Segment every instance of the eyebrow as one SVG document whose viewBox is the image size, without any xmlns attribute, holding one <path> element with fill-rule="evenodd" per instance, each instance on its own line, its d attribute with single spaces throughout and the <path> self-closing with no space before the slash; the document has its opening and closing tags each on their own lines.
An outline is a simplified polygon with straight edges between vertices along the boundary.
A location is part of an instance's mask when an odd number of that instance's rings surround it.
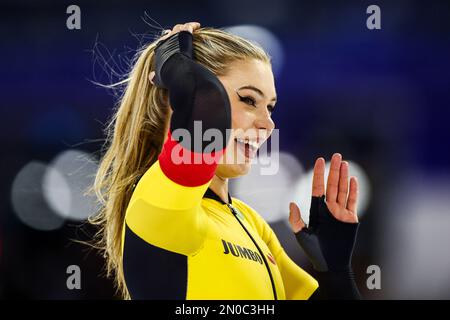
<svg viewBox="0 0 450 320">
<path fill-rule="evenodd" d="M 252 90 L 254 91 L 264 98 L 265 96 L 263 92 L 258 88 L 254 86 L 250 85 L 246 85 L 246 86 L 241 87 L 237 90 L 246 89 Z M 275 102 L 277 101 L 277 97 L 273 97 L 271 100 L 271 101 L 275 101 Z"/>
</svg>

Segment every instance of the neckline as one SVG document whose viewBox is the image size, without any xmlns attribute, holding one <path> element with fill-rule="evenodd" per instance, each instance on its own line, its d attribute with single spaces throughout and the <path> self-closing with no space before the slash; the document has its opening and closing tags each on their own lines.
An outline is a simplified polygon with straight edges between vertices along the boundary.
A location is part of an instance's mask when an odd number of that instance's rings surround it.
<svg viewBox="0 0 450 320">
<path fill-rule="evenodd" d="M 229 192 L 228 193 L 228 203 L 224 202 L 213 190 L 208 187 L 208 188 L 203 196 L 203 198 L 208 198 L 213 199 L 221 203 L 222 204 L 226 205 L 228 204 L 232 204 L 232 199 Z"/>
</svg>

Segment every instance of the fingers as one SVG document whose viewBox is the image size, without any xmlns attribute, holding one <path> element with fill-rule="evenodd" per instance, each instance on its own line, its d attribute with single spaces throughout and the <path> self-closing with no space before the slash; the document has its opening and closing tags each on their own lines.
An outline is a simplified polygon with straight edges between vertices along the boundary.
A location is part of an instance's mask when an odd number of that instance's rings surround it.
<svg viewBox="0 0 450 320">
<path fill-rule="evenodd" d="M 293 202 L 292 201 L 289 205 L 289 220 L 291 228 L 294 233 L 296 233 L 301 230 L 306 226 L 301 217 L 301 213 L 299 207 Z"/>
<path fill-rule="evenodd" d="M 163 40 L 169 37 L 178 32 L 183 31 L 187 31 L 191 33 L 193 33 L 193 31 L 199 29 L 201 25 L 197 22 L 188 22 L 190 23 L 180 24 L 176 24 L 171 31 L 167 34 L 160 38 L 160 40 Z"/>
<path fill-rule="evenodd" d="M 190 30 L 191 33 L 196 30 L 200 28 L 201 24 L 198 22 L 190 22 L 188 23 Z"/>
<path fill-rule="evenodd" d="M 338 153 L 334 153 L 331 159 L 330 169 L 327 181 L 326 192 L 324 185 L 325 159 L 321 158 L 318 158 L 314 166 L 312 192 L 312 196 L 319 197 L 326 193 L 326 200 L 327 206 L 333 216 L 340 221 L 352 223 L 359 222 L 356 213 L 358 194 L 358 185 L 356 177 L 351 177 L 349 182 L 349 163 L 346 161 L 342 161 L 342 155 Z M 291 225 L 292 227 L 297 215 L 295 207 L 291 203 L 290 208 L 291 208 L 290 219 Z"/>
<path fill-rule="evenodd" d="M 159 38 L 156 43 L 158 43 L 181 31 L 187 31 L 191 33 L 200 28 L 201 24 L 198 22 L 187 22 L 189 23 L 181 24 L 176 24 L 170 32 Z M 155 73 L 153 70 L 149 75 L 149 80 L 154 86 L 153 78 L 154 80 Z"/>
<path fill-rule="evenodd" d="M 327 182 L 326 195 L 326 201 L 329 202 L 336 202 L 337 198 L 339 183 L 340 170 L 342 159 L 342 155 L 338 153 L 334 153 L 332 157 L 330 167 L 330 169 Z"/>
<path fill-rule="evenodd" d="M 344 161 L 342 161 L 340 168 L 339 181 L 338 192 L 337 201 L 341 206 L 345 207 L 347 202 L 348 190 L 348 177 L 349 169 L 348 162 Z"/>
<path fill-rule="evenodd" d="M 324 186 L 324 178 L 325 166 L 325 162 L 324 158 L 321 157 L 316 160 L 314 167 L 313 179 L 312 188 L 312 196 L 319 197 L 325 194 Z"/>
<path fill-rule="evenodd" d="M 153 80 L 156 73 L 154 72 L 156 71 L 151 71 L 149 74 L 149 81 L 150 81 L 153 86 L 154 84 Z"/>
<path fill-rule="evenodd" d="M 358 190 L 358 185 L 356 177 L 351 177 L 350 182 L 349 194 L 347 204 L 347 209 L 356 215 L 357 214 L 357 210 Z"/>
<path fill-rule="evenodd" d="M 191 32 L 192 32 L 197 29 L 200 28 L 200 23 L 198 22 L 188 22 L 188 23 L 177 25 L 180 26 L 181 26 L 181 30 L 185 30 Z"/>
</svg>

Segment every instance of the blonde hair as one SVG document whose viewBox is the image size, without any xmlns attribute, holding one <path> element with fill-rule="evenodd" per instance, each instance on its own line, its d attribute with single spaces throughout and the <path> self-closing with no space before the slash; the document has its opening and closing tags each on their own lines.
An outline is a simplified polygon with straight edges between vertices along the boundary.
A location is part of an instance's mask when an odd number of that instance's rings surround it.
<svg viewBox="0 0 450 320">
<path fill-rule="evenodd" d="M 105 129 L 106 139 L 103 149 L 104 154 L 101 158 L 95 180 L 89 191 L 95 193 L 100 203 L 100 208 L 97 214 L 88 220 L 99 228 L 93 240 L 93 245 L 100 250 L 106 260 L 106 273 L 108 277 L 113 276 L 116 288 L 121 297 L 125 299 L 131 299 L 124 279 L 122 251 L 122 233 L 126 210 L 133 191 L 133 186 L 137 181 L 150 167 L 156 160 L 161 151 L 167 126 L 169 122 L 169 110 L 167 90 L 154 87 L 147 78 L 152 69 L 156 40 L 137 52 L 132 69 L 123 80 L 109 87 L 124 85 L 124 89 L 112 116 Z M 225 75 L 228 69 L 229 64 L 236 60 L 255 59 L 270 63 L 270 58 L 261 47 L 245 39 L 218 29 L 210 28 L 202 28 L 194 31 L 194 39 L 193 43 L 195 60 L 207 68 L 217 76 Z"/>
</svg>

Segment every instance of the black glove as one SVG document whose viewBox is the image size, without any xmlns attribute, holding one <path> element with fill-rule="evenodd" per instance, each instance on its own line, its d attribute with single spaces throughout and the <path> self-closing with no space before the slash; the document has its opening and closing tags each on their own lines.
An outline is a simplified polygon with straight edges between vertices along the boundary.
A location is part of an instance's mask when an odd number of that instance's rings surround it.
<svg viewBox="0 0 450 320">
<path fill-rule="evenodd" d="M 222 134 L 222 140 L 215 139 L 215 154 L 210 152 L 210 157 L 218 158 L 226 147 L 230 137 L 229 130 L 231 126 L 231 107 L 227 91 L 216 75 L 202 64 L 196 61 L 193 46 L 193 34 L 188 31 L 180 31 L 161 41 L 157 45 L 154 52 L 153 69 L 155 75 L 153 80 L 155 85 L 160 88 L 164 88 L 168 90 L 170 105 L 173 111 L 170 123 L 170 135 L 178 129 L 188 130 L 191 139 L 182 140 L 183 136 L 175 138 L 184 148 L 197 153 L 204 153 L 212 142 L 207 139 L 202 139 L 200 144 L 194 139 L 197 135 L 195 122 L 201 122 L 202 134 L 210 129 L 219 130 Z"/>
<path fill-rule="evenodd" d="M 342 222 L 336 219 L 329 210 L 325 202 L 325 196 L 320 197 L 312 197 L 310 213 L 309 226 L 305 227 L 295 234 L 297 241 L 303 249 L 317 272 L 316 276 L 319 282 L 319 288 L 313 298 L 342 299 L 359 299 L 360 295 L 354 281 L 353 273 L 351 267 L 351 260 L 359 223 L 350 223 Z"/>
<path fill-rule="evenodd" d="M 154 66 L 155 73 L 154 82 L 156 86 L 163 88 L 167 88 L 167 84 L 163 82 L 162 71 L 163 67 L 170 57 L 178 53 L 183 55 L 190 59 L 193 59 L 193 36 L 190 32 L 186 31 L 181 31 L 172 35 L 168 38 L 163 40 L 158 43 L 155 49 Z"/>
</svg>

